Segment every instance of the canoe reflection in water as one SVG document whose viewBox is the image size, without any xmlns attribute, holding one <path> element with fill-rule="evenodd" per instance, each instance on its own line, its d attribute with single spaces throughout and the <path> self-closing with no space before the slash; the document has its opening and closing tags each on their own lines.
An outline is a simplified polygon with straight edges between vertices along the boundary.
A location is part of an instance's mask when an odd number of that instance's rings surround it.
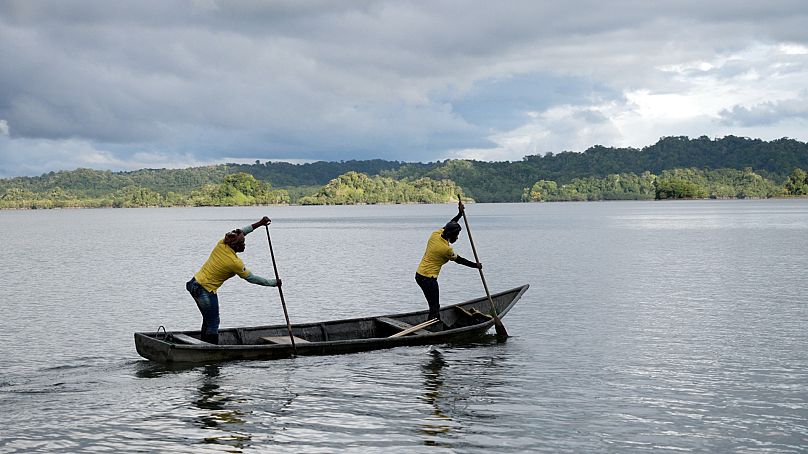
<svg viewBox="0 0 808 454">
<path fill-rule="evenodd" d="M 444 382 L 442 371 L 446 364 L 443 355 L 438 348 L 431 346 L 428 352 L 429 360 L 423 364 L 421 368 L 424 379 L 424 393 L 421 397 L 433 407 L 432 417 L 428 418 L 426 423 L 421 425 L 421 429 L 428 437 L 422 443 L 427 446 L 437 446 L 451 448 L 452 445 L 436 441 L 436 437 L 450 432 L 452 428 L 452 419 L 444 413 L 441 407 L 441 400 L 445 401 L 445 397 L 441 392 Z"/>
<path fill-rule="evenodd" d="M 234 398 L 222 390 L 220 384 L 220 367 L 215 365 L 208 365 L 201 369 L 202 373 L 201 384 L 198 389 L 198 398 L 193 401 L 194 406 L 205 412 L 193 421 L 203 429 L 222 431 L 222 435 L 204 437 L 204 443 L 225 445 L 240 449 L 249 448 L 251 437 L 247 434 L 237 431 L 235 427 L 244 425 L 243 413 L 237 409 L 233 408 L 237 403 Z"/>
</svg>

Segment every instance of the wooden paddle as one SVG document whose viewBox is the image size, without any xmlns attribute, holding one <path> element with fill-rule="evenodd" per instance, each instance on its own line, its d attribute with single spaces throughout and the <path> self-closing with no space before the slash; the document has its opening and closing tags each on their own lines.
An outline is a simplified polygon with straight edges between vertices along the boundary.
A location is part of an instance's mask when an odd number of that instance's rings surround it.
<svg viewBox="0 0 808 454">
<path fill-rule="evenodd" d="M 297 354 L 295 342 L 292 332 L 288 314 L 282 289 L 282 285 L 277 286 L 282 304 L 287 327 L 294 355 L 296 356 Z M 276 281 L 280 279 L 277 268 L 273 249 L 269 232 L 268 225 L 265 225 L 268 241 L 272 262 Z"/>
<path fill-rule="evenodd" d="M 507 338 L 509 336 L 497 313 L 496 308 L 490 294 L 482 269 L 478 268 L 479 273 L 489 302 L 492 310 L 495 323 L 495 329 L 498 337 L 503 338 Z M 465 215 L 465 208 L 462 212 L 464 222 L 471 245 L 476 263 L 480 263 L 474 242 L 472 236 L 466 214 Z M 459 194 L 457 199 L 461 201 Z"/>
</svg>

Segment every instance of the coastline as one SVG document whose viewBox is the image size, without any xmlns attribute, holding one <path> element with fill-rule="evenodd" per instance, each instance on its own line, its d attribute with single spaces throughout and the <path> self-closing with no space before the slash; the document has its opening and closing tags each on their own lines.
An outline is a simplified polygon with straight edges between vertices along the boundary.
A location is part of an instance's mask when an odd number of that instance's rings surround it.
<svg viewBox="0 0 808 454">
<path fill-rule="evenodd" d="M 126 206 L 56 206 L 0 207 L 0 211 L 25 211 L 48 210 L 79 210 L 102 209 L 130 209 L 153 208 L 166 209 L 189 208 L 222 208 L 245 207 L 279 207 L 306 206 L 310 207 L 319 206 L 360 206 L 377 205 L 381 206 L 396 205 L 433 205 L 450 204 L 454 202 L 414 202 L 392 203 L 387 202 L 383 203 L 323 204 L 300 204 L 296 203 L 280 204 L 227 205 L 186 205 L 164 206 L 160 205 Z M 619 199 L 575 200 L 512 201 L 500 202 L 483 202 L 494 204 L 524 204 L 567 203 L 628 202 L 642 201 L 647 202 L 705 201 L 750 200 L 775 200 L 808 199 L 808 195 L 796 195 L 794 196 L 762 197 L 717 197 L 695 198 L 671 198 L 657 199 L 653 198 Z M 467 204 L 478 203 L 471 200 L 463 200 Z"/>
</svg>

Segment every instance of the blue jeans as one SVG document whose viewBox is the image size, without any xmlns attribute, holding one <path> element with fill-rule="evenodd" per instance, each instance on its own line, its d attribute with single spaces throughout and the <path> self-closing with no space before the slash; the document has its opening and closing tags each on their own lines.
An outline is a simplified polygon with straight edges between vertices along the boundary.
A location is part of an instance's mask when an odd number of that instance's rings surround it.
<svg viewBox="0 0 808 454">
<path fill-rule="evenodd" d="M 194 299 L 203 318 L 201 329 L 201 340 L 214 344 L 218 344 L 218 330 L 220 322 L 218 296 L 214 293 L 208 291 L 197 282 L 195 278 L 193 278 L 186 283 L 186 288 Z"/>
</svg>

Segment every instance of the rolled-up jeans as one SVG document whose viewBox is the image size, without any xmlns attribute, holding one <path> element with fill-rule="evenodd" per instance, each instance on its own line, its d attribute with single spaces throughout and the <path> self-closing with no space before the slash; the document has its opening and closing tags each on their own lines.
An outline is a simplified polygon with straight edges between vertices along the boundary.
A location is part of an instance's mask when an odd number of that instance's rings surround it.
<svg viewBox="0 0 808 454">
<path fill-rule="evenodd" d="M 218 330 L 220 321 L 218 297 L 215 293 L 207 291 L 202 285 L 197 282 L 195 278 L 193 278 L 186 283 L 186 288 L 194 299 L 203 318 L 201 329 L 201 340 L 214 344 L 218 344 Z"/>
</svg>

